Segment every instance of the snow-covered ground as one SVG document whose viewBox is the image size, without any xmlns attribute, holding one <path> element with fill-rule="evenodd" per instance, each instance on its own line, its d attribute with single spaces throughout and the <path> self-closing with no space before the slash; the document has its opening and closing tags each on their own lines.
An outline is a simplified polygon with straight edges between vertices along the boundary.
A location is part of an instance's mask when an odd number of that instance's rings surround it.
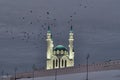
<svg viewBox="0 0 120 80">
<path fill-rule="evenodd" d="M 89 79 L 87 80 L 120 80 L 120 70 L 110 70 L 108 71 L 104 71 L 94 72 L 90 72 L 89 75 Z M 76 74 L 72 74 L 60 75 L 57 76 L 57 80 L 86 80 L 86 73 L 74 73 Z M 34 78 L 34 80 L 55 80 L 55 76 L 50 76 L 46 77 L 42 77 Z M 21 80 L 33 80 L 33 78 L 25 78 L 23 79 L 18 79 Z"/>
</svg>

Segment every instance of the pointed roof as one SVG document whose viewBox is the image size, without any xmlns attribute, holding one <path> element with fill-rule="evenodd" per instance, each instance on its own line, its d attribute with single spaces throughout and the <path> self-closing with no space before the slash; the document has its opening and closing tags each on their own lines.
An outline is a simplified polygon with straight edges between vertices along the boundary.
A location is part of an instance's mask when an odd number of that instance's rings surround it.
<svg viewBox="0 0 120 80">
<path fill-rule="evenodd" d="M 73 33 L 73 28 L 71 24 L 70 32 Z"/>
<path fill-rule="evenodd" d="M 51 33 L 50 28 L 50 26 L 48 26 L 48 31 L 46 32 Z"/>
</svg>

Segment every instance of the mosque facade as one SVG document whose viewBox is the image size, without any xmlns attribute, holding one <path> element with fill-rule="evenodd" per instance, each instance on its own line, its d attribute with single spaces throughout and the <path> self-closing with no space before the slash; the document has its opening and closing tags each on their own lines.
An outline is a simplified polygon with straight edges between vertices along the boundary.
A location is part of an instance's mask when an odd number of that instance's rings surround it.
<svg viewBox="0 0 120 80">
<path fill-rule="evenodd" d="M 52 69 L 61 68 L 70 67 L 74 66 L 74 46 L 73 48 L 74 34 L 72 29 L 72 25 L 69 33 L 69 37 L 68 42 L 69 40 L 69 46 L 68 44 L 69 49 L 68 50 L 65 46 L 61 45 L 58 45 L 54 47 L 54 44 L 52 36 L 50 29 L 50 27 L 48 27 L 47 36 L 47 40 L 46 38 L 47 44 L 47 48 L 46 63 L 46 69 L 49 70 L 47 69 Z"/>
</svg>

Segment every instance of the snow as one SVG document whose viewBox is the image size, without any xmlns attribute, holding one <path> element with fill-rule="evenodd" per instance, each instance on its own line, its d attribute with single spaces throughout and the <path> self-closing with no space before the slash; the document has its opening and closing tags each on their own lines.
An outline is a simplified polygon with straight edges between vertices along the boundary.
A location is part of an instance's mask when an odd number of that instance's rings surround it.
<svg viewBox="0 0 120 80">
<path fill-rule="evenodd" d="M 87 80 L 120 80 L 120 70 L 108 70 L 110 71 L 105 71 L 93 72 L 89 72 L 89 79 Z M 57 76 L 57 80 L 86 80 L 86 73 L 74 73 L 76 74 L 72 74 L 60 75 Z M 42 77 L 34 78 L 34 80 L 54 80 L 55 78 L 55 76 L 49 76 L 47 77 Z M 23 79 L 18 79 L 21 80 L 33 80 L 33 78 L 25 78 Z"/>
</svg>

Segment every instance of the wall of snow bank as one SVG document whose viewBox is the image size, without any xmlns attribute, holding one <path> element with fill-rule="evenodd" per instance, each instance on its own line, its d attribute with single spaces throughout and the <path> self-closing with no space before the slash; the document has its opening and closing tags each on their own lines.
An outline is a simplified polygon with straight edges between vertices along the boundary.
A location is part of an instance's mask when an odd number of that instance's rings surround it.
<svg viewBox="0 0 120 80">
<path fill-rule="evenodd" d="M 81 73 L 86 72 L 86 65 L 80 65 L 78 66 L 66 68 L 57 69 L 53 70 L 37 70 L 33 72 L 35 73 L 31 72 L 25 73 L 20 73 L 15 76 L 19 79 L 22 78 L 30 78 L 34 77 L 32 76 L 37 77 L 51 76 L 55 75 L 56 72 L 58 76 L 59 75 L 70 74 L 77 73 Z M 110 61 L 101 63 L 93 64 L 89 64 L 88 66 L 89 72 L 103 71 L 108 70 L 119 70 L 120 68 L 120 60 L 116 60 L 118 61 Z M 10 78 L 12 79 L 10 80 L 14 80 L 14 76 Z"/>
<path fill-rule="evenodd" d="M 94 72 L 90 72 L 89 75 L 88 79 L 91 80 L 120 80 L 120 70 L 109 70 L 107 71 L 102 71 Z M 73 73 L 75 74 L 70 74 L 60 75 L 56 76 L 57 80 L 86 80 L 86 73 Z M 55 80 L 55 76 L 47 76 L 45 77 L 39 77 L 35 78 L 33 79 L 36 80 Z M 21 79 L 18 80 L 34 80 L 32 79 L 34 78 L 25 78 Z"/>
</svg>

